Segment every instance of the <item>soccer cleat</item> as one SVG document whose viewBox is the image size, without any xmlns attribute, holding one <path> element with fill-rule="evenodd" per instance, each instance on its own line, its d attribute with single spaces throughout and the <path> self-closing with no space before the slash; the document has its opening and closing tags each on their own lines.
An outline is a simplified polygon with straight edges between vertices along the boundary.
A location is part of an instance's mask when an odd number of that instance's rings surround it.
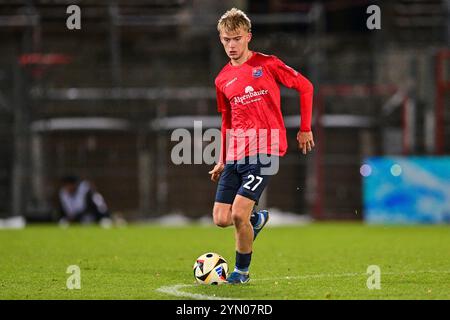
<svg viewBox="0 0 450 320">
<path fill-rule="evenodd" d="M 249 282 L 250 279 L 249 274 L 245 274 L 235 271 L 234 271 L 228 276 L 227 281 L 227 283 L 232 284 L 241 284 Z"/>
<path fill-rule="evenodd" d="M 260 210 L 258 213 L 259 218 L 258 219 L 255 225 L 253 225 L 254 236 L 254 240 L 255 240 L 258 234 L 263 228 L 267 223 L 269 219 L 269 212 L 266 210 Z"/>
</svg>

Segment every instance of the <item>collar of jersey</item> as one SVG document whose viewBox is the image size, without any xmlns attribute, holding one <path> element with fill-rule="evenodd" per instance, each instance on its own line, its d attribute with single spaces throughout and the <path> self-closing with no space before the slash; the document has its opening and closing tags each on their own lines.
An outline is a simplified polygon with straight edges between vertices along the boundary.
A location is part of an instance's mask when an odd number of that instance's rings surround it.
<svg viewBox="0 0 450 320">
<path fill-rule="evenodd" d="M 238 66 L 233 66 L 231 63 L 231 61 L 228 63 L 229 67 L 238 69 L 239 68 L 240 68 L 247 64 L 256 56 L 256 52 L 254 51 L 252 51 L 252 54 L 250 58 L 240 65 Z"/>
</svg>

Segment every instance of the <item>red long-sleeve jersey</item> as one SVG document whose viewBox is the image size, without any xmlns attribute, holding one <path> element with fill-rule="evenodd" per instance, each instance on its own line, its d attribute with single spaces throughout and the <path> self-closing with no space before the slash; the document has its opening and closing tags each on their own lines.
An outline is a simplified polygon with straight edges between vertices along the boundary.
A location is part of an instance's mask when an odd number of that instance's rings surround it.
<svg viewBox="0 0 450 320">
<path fill-rule="evenodd" d="M 222 121 L 221 162 L 240 159 L 246 156 L 252 156 L 258 154 L 268 154 L 282 156 L 287 152 L 286 130 L 282 116 L 279 84 L 297 90 L 300 95 L 300 109 L 301 117 L 300 130 L 306 132 L 311 130 L 313 91 L 313 86 L 309 80 L 274 56 L 270 56 L 252 51 L 252 56 L 246 62 L 239 66 L 234 66 L 229 63 L 224 67 L 215 79 L 218 111 L 222 113 Z"/>
</svg>

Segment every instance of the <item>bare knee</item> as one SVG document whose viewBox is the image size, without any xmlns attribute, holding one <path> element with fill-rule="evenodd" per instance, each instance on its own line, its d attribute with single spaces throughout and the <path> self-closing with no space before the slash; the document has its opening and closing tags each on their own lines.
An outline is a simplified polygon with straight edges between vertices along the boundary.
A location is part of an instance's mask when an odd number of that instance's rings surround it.
<svg viewBox="0 0 450 320">
<path fill-rule="evenodd" d="M 223 218 L 224 217 L 214 217 L 214 224 L 219 227 L 225 228 L 231 225 L 231 224 L 228 220 Z"/>
<path fill-rule="evenodd" d="M 220 227 L 224 228 L 229 226 L 233 224 L 232 220 L 231 219 L 230 205 L 226 206 L 222 205 L 215 205 L 213 211 L 213 218 L 214 224 Z"/>
<path fill-rule="evenodd" d="M 254 201 L 240 195 L 237 195 L 232 207 L 232 212 L 231 217 L 233 222 L 237 229 L 239 229 L 242 227 L 247 228 L 250 223 L 250 215 L 255 202 Z"/>
<path fill-rule="evenodd" d="M 217 226 L 223 228 L 229 227 L 232 224 L 230 224 L 226 221 L 219 221 L 215 223 L 216 225 Z"/>
<path fill-rule="evenodd" d="M 237 229 L 238 228 L 244 224 L 248 222 L 249 224 L 246 213 L 241 210 L 233 210 L 232 215 L 232 220 Z"/>
</svg>

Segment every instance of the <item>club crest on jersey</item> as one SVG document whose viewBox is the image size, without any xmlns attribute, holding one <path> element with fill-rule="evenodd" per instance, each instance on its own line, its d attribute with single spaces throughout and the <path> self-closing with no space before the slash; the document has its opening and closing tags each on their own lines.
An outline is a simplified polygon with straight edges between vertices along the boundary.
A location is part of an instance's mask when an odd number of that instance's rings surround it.
<svg viewBox="0 0 450 320">
<path fill-rule="evenodd" d="M 262 76 L 263 75 L 263 71 L 261 66 L 257 67 L 256 67 L 252 69 L 252 74 L 254 78 L 258 78 Z"/>
</svg>

